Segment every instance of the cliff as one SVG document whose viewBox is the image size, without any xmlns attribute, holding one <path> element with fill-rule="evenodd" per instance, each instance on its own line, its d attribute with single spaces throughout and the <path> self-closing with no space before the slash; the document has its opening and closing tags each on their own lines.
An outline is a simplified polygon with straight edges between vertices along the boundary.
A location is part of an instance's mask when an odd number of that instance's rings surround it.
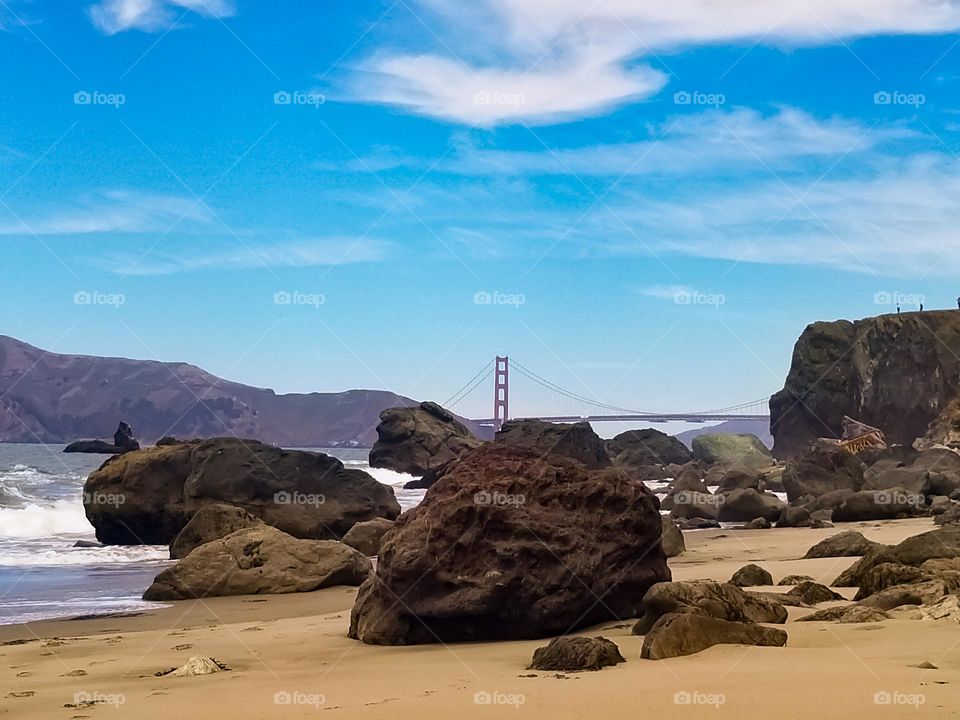
<svg viewBox="0 0 960 720">
<path fill-rule="evenodd" d="M 139 439 L 150 444 L 166 434 L 186 438 L 234 435 L 289 447 L 312 447 L 346 445 L 370 446 L 374 442 L 380 413 L 388 407 L 416 405 L 415 401 L 388 391 L 352 390 L 336 393 L 284 394 L 227 381 L 190 364 L 48 353 L 18 340 L 0 335 L 0 442 L 63 443 L 81 438 L 111 437 L 120 419 L 130 422 Z"/>
<path fill-rule="evenodd" d="M 960 376 L 960 311 L 931 311 L 879 316 L 856 321 L 817 322 L 807 327 L 796 344 L 790 370 L 783 389 L 770 399 L 771 431 L 774 437 L 774 454 L 780 458 L 791 458 L 817 437 L 840 437 L 842 416 L 847 415 L 882 429 L 890 443 L 909 445 L 927 432 L 928 426 L 957 395 Z"/>
</svg>

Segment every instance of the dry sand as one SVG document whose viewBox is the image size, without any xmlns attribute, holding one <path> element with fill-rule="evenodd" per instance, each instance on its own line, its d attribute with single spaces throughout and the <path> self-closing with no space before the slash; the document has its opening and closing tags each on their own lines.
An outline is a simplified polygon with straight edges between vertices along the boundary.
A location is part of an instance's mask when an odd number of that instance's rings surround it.
<svg viewBox="0 0 960 720">
<path fill-rule="evenodd" d="M 617 643 L 628 662 L 599 672 L 563 675 L 526 671 L 537 641 L 382 648 L 363 645 L 345 637 L 355 589 L 337 588 L 299 595 L 231 598 L 184 602 L 139 616 L 37 623 L 0 627 L 0 642 L 26 640 L 26 644 L 0 644 L 0 718 L 233 718 L 488 718 L 500 715 L 512 718 L 771 718 L 960 718 L 960 625 L 950 622 L 895 620 L 863 625 L 791 622 L 810 610 L 790 609 L 787 648 L 717 646 L 697 655 L 663 661 L 639 660 L 642 638 L 630 636 L 630 624 L 608 623 L 579 634 L 603 634 Z M 727 579 L 742 565 L 754 561 L 769 570 L 777 581 L 787 574 L 805 574 L 827 584 L 856 559 L 799 560 L 810 545 L 843 529 L 858 529 L 871 539 L 891 544 L 934 527 L 929 519 L 846 524 L 830 530 L 784 529 L 753 531 L 712 530 L 686 533 L 688 552 L 671 562 L 675 579 Z M 231 670 L 203 677 L 155 677 L 155 673 L 183 664 L 193 654 L 213 656 Z M 86 708 L 64 707 L 88 695 L 106 701 Z M 927 661 L 938 670 L 909 667 Z M 841 589 L 850 598 L 855 589 Z"/>
</svg>

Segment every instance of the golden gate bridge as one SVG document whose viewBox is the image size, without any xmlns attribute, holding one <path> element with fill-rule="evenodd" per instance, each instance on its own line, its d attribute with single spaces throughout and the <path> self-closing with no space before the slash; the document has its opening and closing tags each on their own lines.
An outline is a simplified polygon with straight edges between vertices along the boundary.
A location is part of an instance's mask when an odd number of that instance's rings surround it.
<svg viewBox="0 0 960 720">
<path fill-rule="evenodd" d="M 555 423 L 592 422 L 634 422 L 661 423 L 672 422 L 705 423 L 732 420 L 765 420 L 769 418 L 768 397 L 733 406 L 696 412 L 657 412 L 626 408 L 590 398 L 562 387 L 546 379 L 514 359 L 498 356 L 489 362 L 470 380 L 442 405 L 468 418 L 462 407 L 468 398 L 493 377 L 492 415 L 471 418 L 472 422 L 482 426 L 490 426 L 498 431 L 506 419 L 539 419 Z M 584 409 L 576 414 L 522 415 L 512 418 L 510 412 L 511 373 L 515 373 L 526 380 L 551 393 L 579 403 Z"/>
</svg>

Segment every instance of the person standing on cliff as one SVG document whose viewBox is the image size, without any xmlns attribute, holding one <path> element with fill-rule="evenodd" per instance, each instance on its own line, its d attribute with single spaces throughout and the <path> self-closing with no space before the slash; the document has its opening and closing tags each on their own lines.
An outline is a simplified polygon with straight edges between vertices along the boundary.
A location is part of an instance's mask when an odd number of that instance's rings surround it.
<svg viewBox="0 0 960 720">
<path fill-rule="evenodd" d="M 923 303 L 920 303 L 919 307 L 919 311 L 923 313 L 924 307 Z"/>
<path fill-rule="evenodd" d="M 958 309 L 960 309 L 960 297 L 958 297 L 957 300 Z"/>
</svg>

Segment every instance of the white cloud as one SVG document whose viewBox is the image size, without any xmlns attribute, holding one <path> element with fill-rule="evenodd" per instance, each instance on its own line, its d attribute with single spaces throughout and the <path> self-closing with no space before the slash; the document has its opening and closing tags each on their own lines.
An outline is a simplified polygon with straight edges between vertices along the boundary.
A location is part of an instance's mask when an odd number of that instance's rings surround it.
<svg viewBox="0 0 960 720">
<path fill-rule="evenodd" d="M 64 205 L 42 207 L 29 213 L 11 212 L 0 208 L 0 235 L 48 235 L 106 233 L 120 232 L 139 233 L 167 230 L 174 225 L 209 222 L 212 217 L 203 203 L 184 197 L 119 190 L 110 190 Z"/>
<path fill-rule="evenodd" d="M 201 270 L 240 270 L 269 268 L 337 266 L 381 261 L 389 255 L 391 245 L 383 241 L 368 238 L 334 237 L 265 244 L 260 241 L 241 242 L 235 238 L 225 245 L 198 247 L 194 245 L 178 253 L 151 251 L 145 254 L 125 253 L 112 255 L 96 263 L 108 271 L 124 275 L 160 275 Z"/>
<path fill-rule="evenodd" d="M 651 97 L 666 84 L 666 75 L 636 60 L 680 47 L 733 42 L 747 43 L 836 44 L 852 38 L 871 35 L 948 33 L 960 28 L 960 5 L 954 0 L 740 0 L 731 3 L 712 0 L 605 0 L 593 3 L 580 0 L 478 0 L 473 4 L 456 0 L 420 0 L 412 8 L 444 51 L 438 54 L 381 53 L 368 62 L 349 87 L 347 97 L 404 108 L 412 113 L 480 127 L 512 123 L 547 123 L 599 114 L 614 106 Z"/>
<path fill-rule="evenodd" d="M 128 30 L 135 29 L 152 32 L 168 28 L 178 23 L 179 19 L 189 12 L 194 12 L 206 17 L 217 18 L 229 17 L 236 13 L 233 0 L 103 0 L 99 3 L 88 7 L 88 13 L 95 26 L 105 34 L 111 35 Z"/>
</svg>

